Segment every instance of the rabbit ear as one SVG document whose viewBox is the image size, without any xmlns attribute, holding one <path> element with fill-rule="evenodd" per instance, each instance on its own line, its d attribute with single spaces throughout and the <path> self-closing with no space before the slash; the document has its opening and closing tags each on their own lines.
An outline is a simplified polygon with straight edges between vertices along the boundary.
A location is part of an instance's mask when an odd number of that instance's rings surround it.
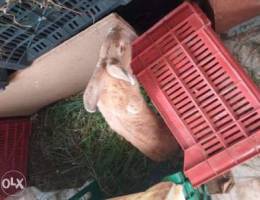
<svg viewBox="0 0 260 200">
<path fill-rule="evenodd" d="M 106 70 L 108 74 L 117 79 L 120 79 L 130 83 L 131 85 L 135 85 L 136 81 L 133 75 L 122 68 L 116 65 L 110 64 L 108 66 L 107 64 Z"/>
<path fill-rule="evenodd" d="M 83 99 L 84 101 L 84 106 L 87 111 L 91 113 L 96 112 L 97 103 L 99 99 L 100 93 L 102 89 L 103 82 L 102 78 L 105 70 L 104 67 L 97 67 L 95 71 L 90 80 L 84 93 Z"/>
</svg>

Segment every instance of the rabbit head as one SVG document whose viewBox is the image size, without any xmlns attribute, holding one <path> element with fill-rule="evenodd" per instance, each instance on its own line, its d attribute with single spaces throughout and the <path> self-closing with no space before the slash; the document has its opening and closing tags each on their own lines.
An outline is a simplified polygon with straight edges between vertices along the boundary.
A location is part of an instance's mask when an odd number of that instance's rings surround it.
<svg viewBox="0 0 260 200">
<path fill-rule="evenodd" d="M 132 55 L 131 42 L 134 38 L 127 31 L 117 26 L 111 29 L 107 35 L 101 47 L 100 51 L 99 60 L 96 67 L 95 71 L 90 80 L 85 91 L 84 96 L 84 101 L 85 109 L 89 112 L 95 112 L 96 110 L 97 103 L 99 99 L 100 94 L 104 85 L 104 76 L 108 75 L 115 79 L 124 81 L 128 84 L 133 85 L 138 84 L 133 74 L 130 66 Z"/>
<path fill-rule="evenodd" d="M 130 64 L 132 56 L 132 50 L 131 43 L 132 39 L 129 33 L 125 30 L 117 26 L 110 30 L 101 48 L 100 55 L 100 64 L 104 66 L 108 74 L 114 78 L 123 80 L 132 84 L 134 84 L 133 76 L 132 71 Z"/>
</svg>

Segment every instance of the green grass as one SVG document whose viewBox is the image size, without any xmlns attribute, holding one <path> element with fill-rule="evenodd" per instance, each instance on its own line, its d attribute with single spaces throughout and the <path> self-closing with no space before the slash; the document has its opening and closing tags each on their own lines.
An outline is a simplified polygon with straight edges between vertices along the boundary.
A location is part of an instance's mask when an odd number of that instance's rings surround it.
<svg viewBox="0 0 260 200">
<path fill-rule="evenodd" d="M 130 193 L 140 191 L 152 183 L 151 179 L 158 180 L 164 175 L 174 172 L 176 165 L 179 169 L 182 158 L 177 158 L 177 162 L 170 161 L 162 164 L 155 163 L 144 156 L 136 149 L 112 131 L 107 124 L 100 113 L 89 114 L 84 109 L 81 95 L 79 95 L 60 102 L 41 111 L 34 119 L 33 133 L 31 145 L 30 172 L 30 180 L 31 184 L 36 186 L 43 190 L 50 190 L 77 187 L 83 184 L 87 179 L 92 178 L 96 180 L 107 197 Z M 150 107 L 153 104 L 149 103 Z M 150 102 L 146 96 L 148 102 Z"/>
</svg>

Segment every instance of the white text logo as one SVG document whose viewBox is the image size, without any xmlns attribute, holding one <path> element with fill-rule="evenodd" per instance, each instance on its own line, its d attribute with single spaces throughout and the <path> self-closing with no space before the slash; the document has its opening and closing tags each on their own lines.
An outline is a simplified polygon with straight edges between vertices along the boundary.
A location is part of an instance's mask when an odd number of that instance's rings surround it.
<svg viewBox="0 0 260 200">
<path fill-rule="evenodd" d="M 12 170 L 7 172 L 2 176 L 1 181 L 1 188 L 3 192 L 7 195 L 12 195 L 22 190 L 26 187 L 26 179 L 24 175 L 20 172 L 16 170 Z"/>
</svg>

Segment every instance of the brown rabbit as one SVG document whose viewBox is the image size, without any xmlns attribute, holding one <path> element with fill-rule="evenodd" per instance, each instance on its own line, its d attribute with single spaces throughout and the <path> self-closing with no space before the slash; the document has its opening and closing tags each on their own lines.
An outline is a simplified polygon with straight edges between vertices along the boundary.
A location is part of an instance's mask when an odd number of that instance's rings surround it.
<svg viewBox="0 0 260 200">
<path fill-rule="evenodd" d="M 131 42 L 133 39 L 126 31 L 118 27 L 114 27 L 108 34 L 101 48 L 99 60 L 95 71 L 89 82 L 84 94 L 84 101 L 85 109 L 89 112 L 95 112 L 97 106 L 112 129 L 131 143 L 147 156 L 156 161 L 162 161 L 167 159 L 173 155 L 178 149 L 178 145 L 163 121 L 156 116 L 148 107 L 141 94 L 138 82 L 137 81 L 133 74 L 130 66 L 131 58 Z"/>
</svg>

